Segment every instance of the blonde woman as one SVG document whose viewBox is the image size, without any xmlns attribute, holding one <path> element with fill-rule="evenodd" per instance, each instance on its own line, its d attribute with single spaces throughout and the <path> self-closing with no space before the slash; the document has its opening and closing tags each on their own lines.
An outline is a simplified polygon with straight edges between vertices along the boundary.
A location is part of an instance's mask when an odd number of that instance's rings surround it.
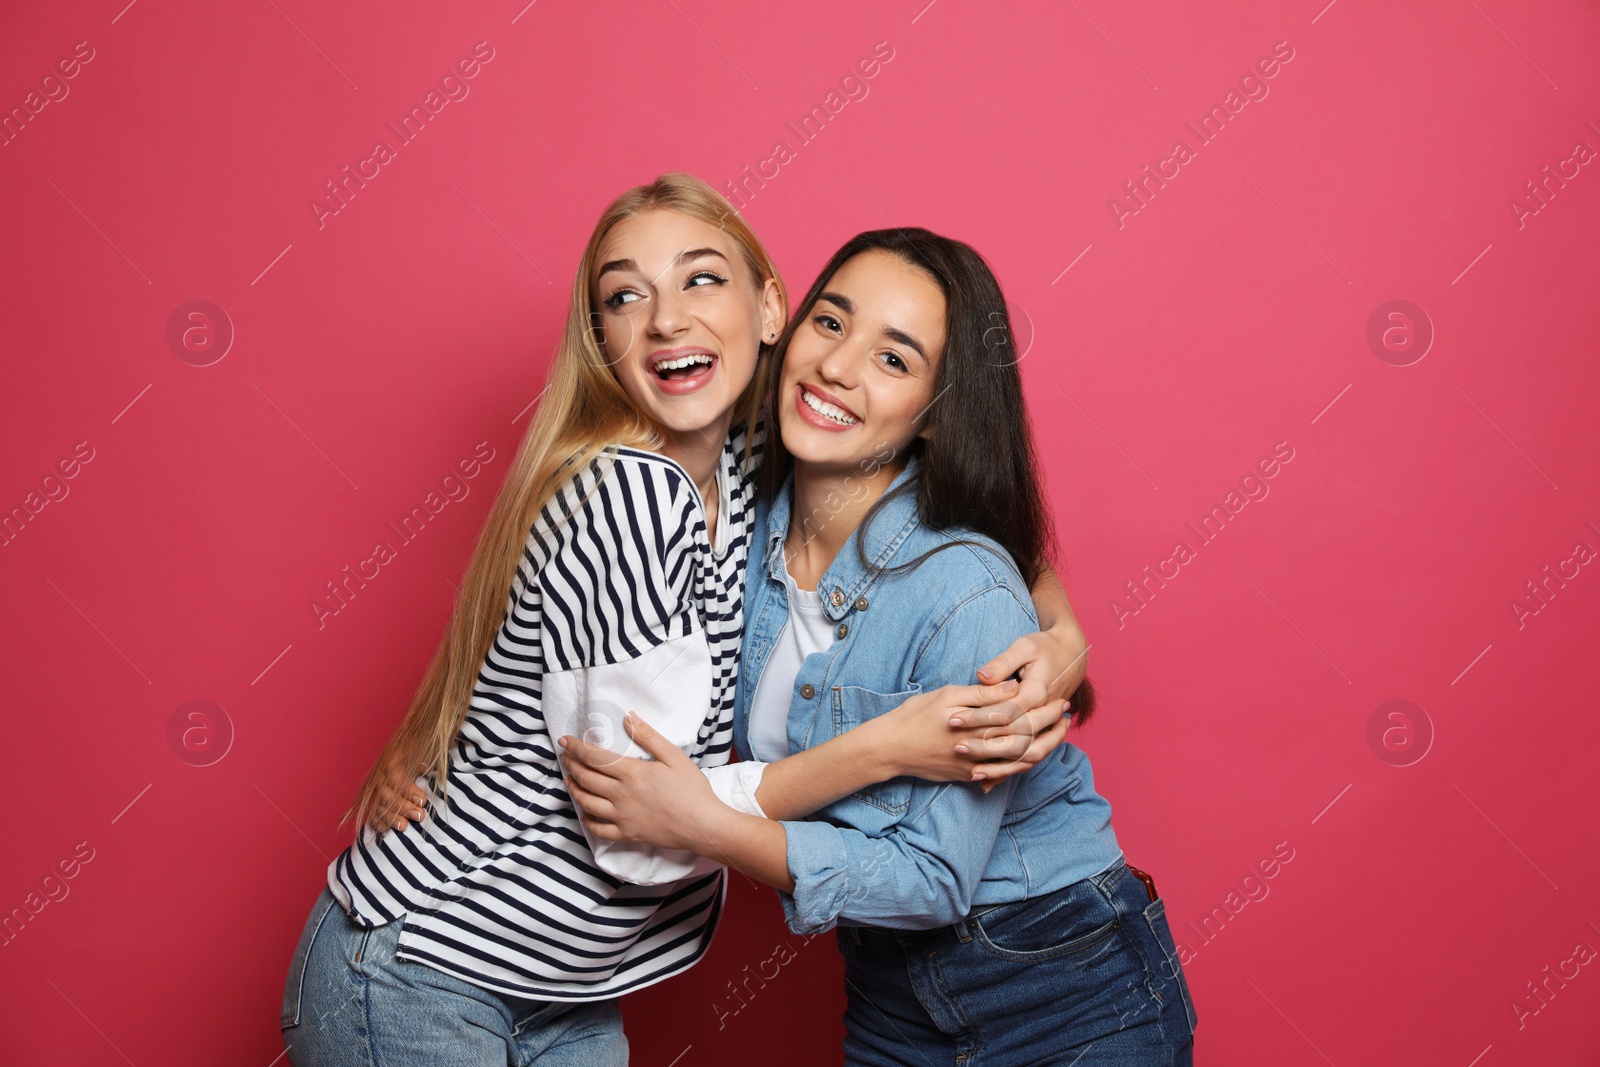
<svg viewBox="0 0 1600 1067">
<path fill-rule="evenodd" d="M 576 733 L 622 756 L 646 754 L 621 728 L 624 710 L 639 711 L 704 770 L 722 801 L 748 813 L 793 819 L 893 775 L 968 779 L 978 759 L 1015 758 L 986 770 L 994 779 L 1030 766 L 1062 738 L 1064 697 L 1082 677 L 1081 637 L 1053 574 L 1040 584 L 1040 617 L 1058 628 L 1022 641 L 990 666 L 1001 679 L 1020 667 L 1028 682 L 943 688 L 813 750 L 767 765 L 729 763 L 754 483 L 763 437 L 758 410 L 787 311 L 784 284 L 761 243 L 725 200 L 697 178 L 667 174 L 614 200 L 594 227 L 575 276 L 567 323 L 544 397 L 487 519 L 447 631 L 406 714 L 346 815 L 362 825 L 357 839 L 329 866 L 327 884 L 309 914 L 285 984 L 281 1022 L 294 1065 L 481 1063 L 622 1064 L 628 1058 L 617 998 L 689 968 L 708 948 L 725 896 L 724 868 L 691 852 L 599 839 L 576 817 L 554 738 Z M 977 721 L 1015 722 L 987 740 L 977 724 L 951 730 L 951 716 Z"/>
</svg>

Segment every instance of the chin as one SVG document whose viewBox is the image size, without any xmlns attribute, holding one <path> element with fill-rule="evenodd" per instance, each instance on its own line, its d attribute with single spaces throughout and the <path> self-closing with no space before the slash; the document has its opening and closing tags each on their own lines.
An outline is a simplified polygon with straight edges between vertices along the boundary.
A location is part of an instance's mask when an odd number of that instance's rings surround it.
<svg viewBox="0 0 1600 1067">
<path fill-rule="evenodd" d="M 654 414 L 658 421 L 671 431 L 678 434 L 704 433 L 722 429 L 718 424 L 729 412 L 734 403 L 732 399 L 724 403 L 714 400 L 697 398 L 693 404 L 675 404 L 658 405 Z"/>
<path fill-rule="evenodd" d="M 825 435 L 825 431 L 818 431 L 795 420 L 795 425 L 780 425 L 779 430 L 785 450 L 796 460 L 815 466 L 848 464 L 851 460 L 839 446 L 837 440 Z"/>
</svg>

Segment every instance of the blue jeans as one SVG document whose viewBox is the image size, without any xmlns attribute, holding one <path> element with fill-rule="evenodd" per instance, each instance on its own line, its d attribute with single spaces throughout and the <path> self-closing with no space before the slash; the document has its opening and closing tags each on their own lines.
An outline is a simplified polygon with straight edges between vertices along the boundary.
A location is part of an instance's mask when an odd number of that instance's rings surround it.
<svg viewBox="0 0 1600 1067">
<path fill-rule="evenodd" d="M 406 1065 L 465 1067 L 517 1067 L 536 1062 L 544 1067 L 618 1067 L 627 1063 L 628 1049 L 617 999 L 585 1003 L 525 999 L 492 992 L 418 962 L 396 959 L 395 950 L 403 919 L 368 928 L 353 921 L 325 887 L 311 910 L 292 960 L 283 995 L 280 1023 L 293 1067 L 400 1067 Z"/>
<path fill-rule="evenodd" d="M 955 925 L 924 931 L 839 926 L 837 936 L 846 965 L 847 994 L 845 1054 L 849 1065 L 953 1064 L 957 1067 L 1009 1067 L 1020 1064 L 1083 1067 L 1188 1067 L 1192 1064 L 1195 1014 L 1165 914 L 1165 899 L 1151 900 L 1143 883 L 1120 861 L 1102 873 L 1033 899 L 978 908 Z"/>
</svg>

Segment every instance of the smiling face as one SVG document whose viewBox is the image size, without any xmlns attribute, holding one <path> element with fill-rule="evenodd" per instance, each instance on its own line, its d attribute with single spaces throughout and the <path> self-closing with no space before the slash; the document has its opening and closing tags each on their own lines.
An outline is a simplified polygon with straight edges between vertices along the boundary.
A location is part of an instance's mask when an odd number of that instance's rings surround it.
<svg viewBox="0 0 1600 1067">
<path fill-rule="evenodd" d="M 610 230 L 597 249 L 591 293 L 602 351 L 633 403 L 675 435 L 725 435 L 734 405 L 753 377 L 760 342 L 776 335 L 783 315 L 776 281 L 756 279 L 738 243 L 723 230 L 680 212 L 653 208 L 621 220 Z"/>
<path fill-rule="evenodd" d="M 777 415 L 784 445 L 798 462 L 822 468 L 852 468 L 881 463 L 886 445 L 902 466 L 906 445 L 924 433 L 946 335 L 946 300 L 937 282 L 923 270 L 881 250 L 869 250 L 846 261 L 826 284 L 804 321 L 797 323 L 785 353 Z"/>
</svg>

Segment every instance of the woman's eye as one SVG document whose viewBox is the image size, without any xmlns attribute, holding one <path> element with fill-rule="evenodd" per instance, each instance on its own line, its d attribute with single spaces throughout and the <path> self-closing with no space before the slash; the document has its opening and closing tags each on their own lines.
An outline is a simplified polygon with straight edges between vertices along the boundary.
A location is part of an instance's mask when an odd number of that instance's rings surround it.
<svg viewBox="0 0 1600 1067">
<path fill-rule="evenodd" d="M 818 314 L 814 316 L 813 321 L 822 328 L 831 332 L 840 332 L 840 326 L 838 322 L 833 316 L 825 314 Z"/>
<path fill-rule="evenodd" d="M 603 303 L 608 309 L 615 310 L 624 304 L 639 298 L 639 294 L 623 289 L 616 292 L 604 299 Z"/>
<path fill-rule="evenodd" d="M 700 283 L 703 278 L 705 284 L 720 284 L 725 283 L 727 279 L 711 271 L 700 271 L 691 276 L 686 287 L 701 287 Z"/>
<path fill-rule="evenodd" d="M 904 360 L 897 354 L 891 351 L 887 351 L 880 354 L 884 363 L 892 369 L 899 371 L 909 370 L 908 366 Z"/>
</svg>

